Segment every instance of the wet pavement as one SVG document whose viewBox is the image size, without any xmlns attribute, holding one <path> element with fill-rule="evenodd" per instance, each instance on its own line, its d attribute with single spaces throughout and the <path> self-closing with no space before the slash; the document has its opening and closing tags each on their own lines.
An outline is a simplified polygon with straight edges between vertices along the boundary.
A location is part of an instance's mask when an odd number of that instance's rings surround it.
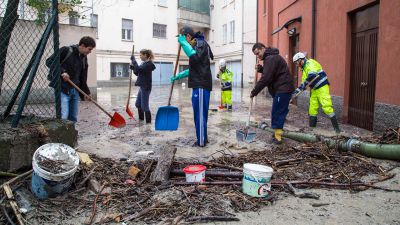
<svg viewBox="0 0 400 225">
<path fill-rule="evenodd" d="M 205 148 L 191 147 L 196 140 L 191 101 L 191 89 L 176 83 L 174 88 L 171 105 L 178 107 L 180 120 L 178 131 L 155 131 L 154 126 L 155 115 L 159 107 L 167 105 L 168 101 L 170 85 L 153 87 L 150 97 L 150 106 L 153 120 L 151 124 L 145 124 L 137 119 L 137 112 L 134 105 L 138 88 L 133 86 L 130 107 L 135 114 L 135 119 L 129 119 L 125 111 L 128 92 L 128 87 L 98 88 L 98 103 L 111 113 L 118 112 L 127 119 L 127 126 L 119 130 L 108 125 L 110 118 L 89 102 L 81 102 L 79 120 L 76 127 L 79 132 L 78 142 L 80 151 L 96 154 L 101 157 L 108 157 L 116 159 L 124 157 L 135 159 L 139 157 L 136 153 L 140 151 L 157 151 L 163 145 L 175 145 L 177 149 L 176 157 L 203 160 L 209 159 L 211 154 L 214 158 L 227 151 L 234 151 L 238 153 L 250 150 L 265 150 L 271 147 L 270 135 L 257 135 L 255 142 L 249 144 L 236 141 L 236 130 L 244 127 L 248 117 L 250 88 L 235 88 L 232 93 L 233 107 L 232 112 L 224 111 L 209 111 L 208 126 L 208 138 L 210 142 Z M 261 93 L 255 98 L 251 121 L 270 123 L 271 99 Z M 284 128 L 288 130 L 299 130 L 308 127 L 308 116 L 306 111 L 300 109 L 296 106 L 292 105 Z M 313 132 L 327 136 L 335 135 L 328 119 L 320 115 L 318 126 Z M 370 132 L 347 125 L 343 125 L 344 134 L 350 136 L 370 135 Z M 210 99 L 210 109 L 219 109 L 221 92 L 214 87 Z"/>
</svg>

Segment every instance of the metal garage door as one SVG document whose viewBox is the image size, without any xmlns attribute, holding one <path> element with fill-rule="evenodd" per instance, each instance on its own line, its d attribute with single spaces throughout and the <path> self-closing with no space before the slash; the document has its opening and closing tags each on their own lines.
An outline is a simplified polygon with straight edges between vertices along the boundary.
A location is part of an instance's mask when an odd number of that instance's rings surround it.
<svg viewBox="0 0 400 225">
<path fill-rule="evenodd" d="M 169 84 L 169 79 L 171 75 L 172 77 L 173 71 L 173 63 L 165 62 L 154 62 L 156 69 L 153 71 L 152 76 L 152 84 L 155 85 L 160 85 Z"/>
<path fill-rule="evenodd" d="M 230 61 L 228 62 L 227 63 L 227 67 L 231 72 L 232 70 L 233 76 L 233 86 L 236 87 L 242 87 L 242 66 L 241 61 Z"/>
</svg>

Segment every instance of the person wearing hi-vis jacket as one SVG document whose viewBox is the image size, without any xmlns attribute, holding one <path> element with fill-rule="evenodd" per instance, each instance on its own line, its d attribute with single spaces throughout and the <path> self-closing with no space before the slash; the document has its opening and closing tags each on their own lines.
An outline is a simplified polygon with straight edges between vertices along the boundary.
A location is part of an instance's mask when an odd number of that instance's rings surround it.
<svg viewBox="0 0 400 225">
<path fill-rule="evenodd" d="M 319 104 L 321 104 L 323 110 L 325 114 L 329 116 L 334 129 L 337 134 L 341 132 L 334 110 L 332 106 L 332 101 L 331 96 L 329 92 L 329 83 L 327 75 L 322 69 L 322 67 L 316 60 L 312 59 L 307 59 L 304 53 L 298 51 L 293 57 L 293 61 L 302 71 L 302 83 L 295 91 L 295 95 L 306 89 L 308 85 L 311 91 L 309 109 L 309 127 L 316 127 Z"/>
<path fill-rule="evenodd" d="M 226 67 L 226 61 L 222 58 L 219 62 L 219 67 L 220 69 L 217 75 L 217 78 L 220 79 L 221 87 L 221 105 L 229 111 L 233 110 L 232 109 L 232 83 L 233 73 L 229 70 Z"/>
<path fill-rule="evenodd" d="M 178 41 L 184 52 L 189 57 L 189 68 L 170 78 L 171 82 L 187 77 L 188 77 L 188 87 L 193 89 L 192 94 L 192 103 L 197 139 L 193 146 L 205 147 L 208 142 L 207 129 L 207 124 L 209 107 L 210 93 L 212 90 L 212 77 L 210 67 L 210 59 L 213 60 L 213 54 L 208 44 L 204 39 L 204 36 L 200 32 L 194 33 L 193 29 L 188 26 L 184 26 L 180 31 L 178 37 Z"/>
</svg>

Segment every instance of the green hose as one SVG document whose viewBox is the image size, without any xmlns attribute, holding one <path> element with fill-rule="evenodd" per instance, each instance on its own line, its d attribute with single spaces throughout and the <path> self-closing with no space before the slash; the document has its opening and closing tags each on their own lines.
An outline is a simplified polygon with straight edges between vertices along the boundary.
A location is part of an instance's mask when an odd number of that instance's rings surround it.
<svg viewBox="0 0 400 225">
<path fill-rule="evenodd" d="M 374 158 L 394 160 L 400 160 L 400 144 L 378 144 L 363 142 L 355 139 L 341 140 L 335 140 L 333 139 L 315 135 L 299 132 L 286 131 L 285 131 L 282 136 L 296 141 L 307 143 L 313 143 L 321 141 L 326 144 L 329 148 L 333 149 L 337 149 L 340 151 L 352 151 L 365 156 Z M 251 126 L 273 133 L 274 129 L 270 128 L 264 123 L 257 125 L 256 123 L 252 123 Z"/>
</svg>

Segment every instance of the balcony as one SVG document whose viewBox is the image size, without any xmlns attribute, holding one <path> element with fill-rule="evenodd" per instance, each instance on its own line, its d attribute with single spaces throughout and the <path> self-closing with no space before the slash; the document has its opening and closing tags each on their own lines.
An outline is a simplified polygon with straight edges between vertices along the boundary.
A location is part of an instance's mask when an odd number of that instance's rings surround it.
<svg viewBox="0 0 400 225">
<path fill-rule="evenodd" d="M 178 24 L 183 25 L 190 25 L 195 27 L 204 28 L 210 28 L 210 15 L 209 0 L 179 0 L 178 3 L 178 11 L 177 20 Z"/>
</svg>

